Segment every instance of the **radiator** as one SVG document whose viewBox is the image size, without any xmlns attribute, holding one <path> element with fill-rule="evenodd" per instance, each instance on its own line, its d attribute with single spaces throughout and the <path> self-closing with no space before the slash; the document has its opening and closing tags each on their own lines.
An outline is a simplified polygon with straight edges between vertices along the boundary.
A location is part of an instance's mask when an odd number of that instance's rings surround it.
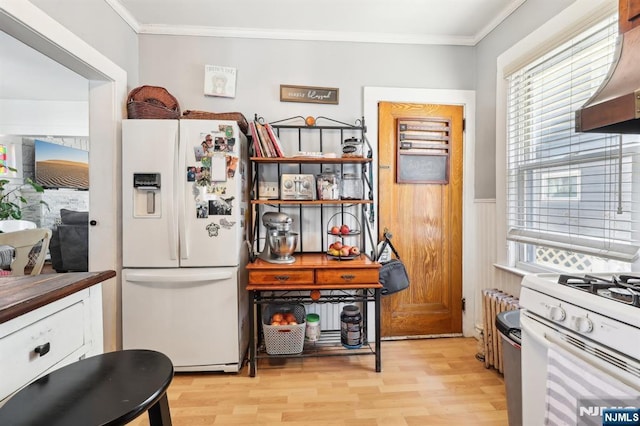
<svg viewBox="0 0 640 426">
<path fill-rule="evenodd" d="M 496 289 L 482 289 L 483 299 L 483 321 L 484 329 L 483 333 L 484 341 L 484 360 L 486 368 L 493 367 L 502 373 L 503 371 L 502 345 L 500 335 L 495 324 L 496 315 L 501 312 L 510 310 L 519 309 L 519 299 L 513 296 Z"/>
<path fill-rule="evenodd" d="M 320 317 L 320 322 L 321 330 L 340 330 L 340 317 L 342 309 L 345 303 L 326 303 L 322 304 L 317 304 L 305 305 L 306 313 L 317 313 Z"/>
</svg>

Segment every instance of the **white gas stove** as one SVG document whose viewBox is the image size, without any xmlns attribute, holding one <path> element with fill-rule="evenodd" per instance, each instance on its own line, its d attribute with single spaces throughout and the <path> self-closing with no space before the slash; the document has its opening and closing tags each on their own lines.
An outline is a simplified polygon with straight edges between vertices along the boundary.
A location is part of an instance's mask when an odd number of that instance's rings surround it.
<svg viewBox="0 0 640 426">
<path fill-rule="evenodd" d="M 522 337 L 522 370 L 523 392 L 523 425 L 560 424 L 580 424 L 594 407 L 589 405 L 596 400 L 605 405 L 613 403 L 613 397 L 619 403 L 640 405 L 637 396 L 640 392 L 640 275 L 620 274 L 567 275 L 559 274 L 530 274 L 523 277 L 520 297 Z M 589 385 L 586 376 L 600 385 L 595 388 Z M 567 420 L 567 411 L 571 418 Z"/>
</svg>

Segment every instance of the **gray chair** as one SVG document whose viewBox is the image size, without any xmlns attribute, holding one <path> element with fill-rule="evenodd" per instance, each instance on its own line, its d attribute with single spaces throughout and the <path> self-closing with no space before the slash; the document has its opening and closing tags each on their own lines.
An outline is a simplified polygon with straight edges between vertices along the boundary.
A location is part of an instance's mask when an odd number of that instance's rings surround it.
<svg viewBox="0 0 640 426">
<path fill-rule="evenodd" d="M 12 232 L 0 233 L 0 245 L 5 246 L 9 246 L 13 251 L 10 263 L 11 275 L 25 275 L 25 269 L 31 258 L 30 255 L 35 246 L 40 246 L 32 268 L 28 271 L 30 275 L 37 275 L 41 273 L 44 263 L 52 232 L 48 229 L 44 228 L 37 228 L 35 229 L 26 229 Z"/>
<path fill-rule="evenodd" d="M 88 271 L 88 212 L 81 212 L 64 209 L 61 209 L 61 223 L 54 228 L 49 249 L 51 257 L 51 262 L 53 269 L 57 272 L 77 271 L 76 272 Z"/>
</svg>

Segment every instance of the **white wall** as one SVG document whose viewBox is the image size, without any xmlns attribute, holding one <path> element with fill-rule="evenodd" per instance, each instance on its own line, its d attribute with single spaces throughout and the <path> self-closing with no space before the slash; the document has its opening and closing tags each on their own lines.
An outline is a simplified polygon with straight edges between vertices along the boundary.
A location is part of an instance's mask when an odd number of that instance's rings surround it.
<svg viewBox="0 0 640 426">
<path fill-rule="evenodd" d="M 299 115 L 325 116 L 347 122 L 352 122 L 363 115 L 362 92 L 364 86 L 409 87 L 437 89 L 471 89 L 474 83 L 473 47 L 401 45 L 304 41 L 140 35 L 140 83 L 163 86 L 178 99 L 182 110 L 195 109 L 218 112 L 240 111 L 249 119 L 257 112 L 268 122 Z M 339 105 L 322 105 L 279 102 L 279 84 L 339 87 Z M 203 96 L 205 64 L 237 67 L 237 89 L 235 99 Z"/>
<path fill-rule="evenodd" d="M 95 49 L 126 71 L 127 75 L 127 84 L 130 89 L 138 85 L 138 36 L 104 0 L 30 0 L 30 2 L 42 10 Z"/>
<path fill-rule="evenodd" d="M 87 136 L 89 132 L 88 113 L 88 101 L 56 101 L 17 99 L 0 99 L 0 134 L 21 135 L 53 135 L 76 136 Z"/>
<path fill-rule="evenodd" d="M 476 80 L 474 85 L 477 95 L 477 132 L 476 136 L 477 144 L 475 161 L 476 167 L 475 196 L 481 199 L 491 199 L 496 197 L 496 163 L 495 159 L 496 149 L 495 141 L 496 137 L 496 62 L 499 55 L 575 1 L 576 0 L 528 0 L 481 41 L 475 48 L 476 66 Z"/>
</svg>

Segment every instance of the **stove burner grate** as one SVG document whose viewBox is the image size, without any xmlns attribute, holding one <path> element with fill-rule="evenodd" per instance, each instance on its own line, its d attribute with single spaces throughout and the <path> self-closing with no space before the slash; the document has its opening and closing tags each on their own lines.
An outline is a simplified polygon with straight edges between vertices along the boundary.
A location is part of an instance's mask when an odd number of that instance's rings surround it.
<svg viewBox="0 0 640 426">
<path fill-rule="evenodd" d="M 564 285 L 603 297 L 637 307 L 640 307 L 640 276 L 625 274 L 617 275 L 613 275 L 610 279 L 597 276 L 589 275 L 580 276 L 576 275 L 561 274 L 558 279 L 559 284 Z"/>
</svg>

